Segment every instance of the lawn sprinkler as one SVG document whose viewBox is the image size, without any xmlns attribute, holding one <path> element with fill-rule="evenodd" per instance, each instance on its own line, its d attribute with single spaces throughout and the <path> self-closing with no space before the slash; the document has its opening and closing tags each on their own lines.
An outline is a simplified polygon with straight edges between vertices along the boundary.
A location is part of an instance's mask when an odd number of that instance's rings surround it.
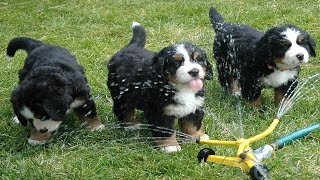
<svg viewBox="0 0 320 180">
<path fill-rule="evenodd" d="M 251 137 L 247 139 L 239 139 L 235 141 L 206 140 L 202 139 L 197 139 L 197 143 L 204 144 L 214 145 L 229 146 L 237 146 L 238 150 L 236 156 L 232 157 L 215 155 L 215 153 L 212 149 L 208 148 L 204 148 L 199 152 L 197 157 L 200 162 L 212 162 L 216 163 L 240 168 L 248 172 L 252 179 L 256 180 L 264 179 L 268 179 L 269 175 L 267 167 L 259 162 L 268 157 L 270 157 L 273 152 L 280 149 L 286 145 L 297 139 L 301 138 L 309 134 L 320 127 L 320 122 L 306 128 L 301 129 L 283 137 L 269 145 L 262 146 L 256 150 L 252 150 L 249 145 L 267 136 L 274 131 L 280 120 L 276 118 L 267 129 L 263 132 L 255 136 Z"/>
<path fill-rule="evenodd" d="M 236 156 L 231 157 L 225 156 L 221 156 L 215 155 L 215 152 L 209 148 L 205 148 L 201 150 L 198 154 L 198 159 L 200 163 L 202 161 L 207 162 L 212 162 L 216 163 L 240 168 L 250 173 L 251 179 L 263 179 L 263 177 L 268 177 L 268 171 L 266 166 L 259 164 L 257 164 L 258 160 L 254 154 L 252 148 L 250 148 L 250 144 L 259 140 L 269 135 L 275 129 L 278 124 L 280 120 L 278 119 L 274 119 L 270 126 L 263 132 L 247 139 L 239 139 L 235 141 L 231 141 L 211 140 L 198 139 L 197 142 L 201 144 L 217 145 L 226 146 L 234 146 L 238 147 Z"/>
<path fill-rule="evenodd" d="M 304 80 L 298 83 L 294 82 L 292 87 L 288 89 L 295 88 L 294 91 L 288 91 L 285 96 L 280 103 L 277 115 L 276 117 L 267 129 L 263 132 L 247 139 L 241 138 L 234 141 L 209 140 L 201 139 L 197 139 L 196 142 L 202 144 L 216 145 L 225 146 L 234 146 L 238 147 L 236 155 L 232 157 L 228 156 L 221 156 L 215 155 L 215 152 L 209 148 L 205 148 L 201 150 L 198 154 L 198 158 L 199 162 L 212 162 L 216 163 L 240 168 L 244 170 L 249 173 L 252 179 L 268 179 L 269 175 L 268 170 L 266 166 L 260 163 L 264 158 L 270 157 L 273 152 L 278 150 L 295 140 L 303 137 L 307 135 L 317 129 L 319 129 L 320 123 L 317 123 L 305 128 L 296 131 L 290 134 L 285 136 L 274 142 L 268 145 L 265 145 L 255 150 L 249 147 L 251 144 L 267 136 L 273 132 L 279 123 L 282 116 L 292 108 L 293 104 L 310 92 L 314 92 L 315 90 L 320 89 L 315 85 L 319 85 L 318 81 L 320 80 L 320 73 L 313 75 L 308 77 Z"/>
</svg>

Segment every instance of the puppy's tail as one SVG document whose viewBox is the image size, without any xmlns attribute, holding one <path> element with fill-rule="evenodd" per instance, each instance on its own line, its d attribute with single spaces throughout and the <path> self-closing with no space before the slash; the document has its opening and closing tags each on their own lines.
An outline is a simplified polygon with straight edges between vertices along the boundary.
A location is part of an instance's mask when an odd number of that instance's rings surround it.
<svg viewBox="0 0 320 180">
<path fill-rule="evenodd" d="M 143 27 L 140 23 L 134 22 L 132 24 L 132 28 L 133 34 L 132 38 L 128 45 L 129 46 L 135 46 L 143 48 L 145 46 L 146 40 L 146 33 Z"/>
<path fill-rule="evenodd" d="M 43 44 L 43 42 L 31 38 L 23 37 L 15 37 L 17 38 L 13 38 L 9 43 L 7 47 L 7 54 L 8 58 L 12 58 L 15 54 L 17 50 L 22 49 L 28 52 L 28 54 L 34 49 L 39 46 Z"/>
<path fill-rule="evenodd" d="M 209 11 L 209 17 L 211 21 L 212 27 L 214 28 L 215 32 L 220 31 L 221 31 L 223 23 L 224 23 L 224 20 L 218 11 L 213 7 L 211 7 Z"/>
</svg>

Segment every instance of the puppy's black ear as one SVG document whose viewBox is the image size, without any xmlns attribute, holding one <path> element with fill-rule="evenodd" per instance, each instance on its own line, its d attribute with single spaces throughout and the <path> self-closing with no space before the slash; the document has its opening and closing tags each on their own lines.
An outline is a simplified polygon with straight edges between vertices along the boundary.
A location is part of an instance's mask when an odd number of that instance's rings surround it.
<svg viewBox="0 0 320 180">
<path fill-rule="evenodd" d="M 308 40 L 308 45 L 310 49 L 310 52 L 309 52 L 311 56 L 315 57 L 316 55 L 315 48 L 316 50 L 316 44 L 314 40 L 311 36 L 307 36 L 309 37 Z"/>
<path fill-rule="evenodd" d="M 165 76 L 164 67 L 163 69 L 165 58 L 160 54 L 161 52 L 160 53 L 156 55 L 153 59 L 152 70 L 151 68 L 153 76 L 153 77 L 157 79 L 162 78 L 166 77 Z"/>
<path fill-rule="evenodd" d="M 47 114 L 54 120 L 62 121 L 63 120 L 66 118 L 67 109 L 69 108 L 69 104 L 71 103 L 72 99 L 71 97 L 67 95 L 63 95 L 59 96 L 59 94 L 50 94 L 53 95 L 49 98 L 46 98 L 43 103 L 42 105 Z"/>
<path fill-rule="evenodd" d="M 23 126 L 27 126 L 28 122 L 27 118 L 26 118 L 20 113 L 20 109 L 22 105 L 22 103 L 20 101 L 22 100 L 20 96 L 21 91 L 19 87 L 17 88 L 12 92 L 11 97 L 12 106 L 17 118 L 18 118 L 18 119 Z"/>
<path fill-rule="evenodd" d="M 213 72 L 212 65 L 208 60 L 207 58 L 206 60 L 206 72 L 205 79 L 208 80 L 212 80 L 213 78 Z"/>
<path fill-rule="evenodd" d="M 277 37 L 275 35 L 271 35 L 266 33 L 256 44 L 255 51 L 254 49 L 255 55 L 255 57 L 258 62 L 262 64 L 268 64 L 272 63 L 272 54 L 271 50 L 270 45 L 274 43 Z"/>
</svg>

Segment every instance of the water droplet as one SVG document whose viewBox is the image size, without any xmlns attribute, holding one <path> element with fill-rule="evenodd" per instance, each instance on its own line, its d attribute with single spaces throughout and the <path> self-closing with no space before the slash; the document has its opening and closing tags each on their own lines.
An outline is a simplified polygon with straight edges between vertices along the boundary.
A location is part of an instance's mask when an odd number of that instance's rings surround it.
<svg viewBox="0 0 320 180">
<path fill-rule="evenodd" d="M 92 112 L 91 109 L 89 112 L 85 114 L 85 117 L 89 116 Z"/>
</svg>

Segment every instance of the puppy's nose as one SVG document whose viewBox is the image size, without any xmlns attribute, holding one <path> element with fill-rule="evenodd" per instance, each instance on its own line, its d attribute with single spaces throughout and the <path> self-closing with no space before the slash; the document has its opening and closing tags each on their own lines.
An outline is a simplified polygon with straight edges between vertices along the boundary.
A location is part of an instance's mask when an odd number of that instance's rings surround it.
<svg viewBox="0 0 320 180">
<path fill-rule="evenodd" d="M 42 133 L 48 132 L 48 129 L 44 128 L 42 129 L 40 129 L 39 132 Z"/>
<path fill-rule="evenodd" d="M 197 77 L 199 74 L 199 70 L 200 69 L 195 68 L 191 69 L 188 73 L 193 77 Z"/>
<path fill-rule="evenodd" d="M 300 53 L 296 55 L 296 56 L 299 61 L 302 61 L 304 58 L 304 54 Z"/>
</svg>

